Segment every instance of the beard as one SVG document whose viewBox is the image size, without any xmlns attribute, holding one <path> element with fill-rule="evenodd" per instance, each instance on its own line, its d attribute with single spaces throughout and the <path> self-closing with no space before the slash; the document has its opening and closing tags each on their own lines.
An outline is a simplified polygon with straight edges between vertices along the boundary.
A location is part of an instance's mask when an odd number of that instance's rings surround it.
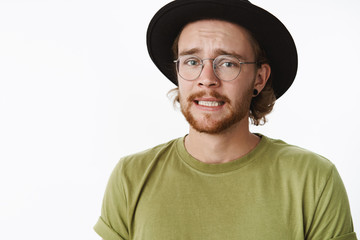
<svg viewBox="0 0 360 240">
<path fill-rule="evenodd" d="M 248 116 L 250 110 L 250 106 L 252 98 L 253 92 L 252 88 L 249 87 L 244 93 L 241 98 L 238 99 L 232 104 L 229 98 L 214 91 L 210 92 L 209 95 L 215 98 L 219 101 L 223 102 L 227 105 L 229 112 L 220 119 L 218 120 L 213 119 L 211 113 L 204 113 L 201 119 L 196 119 L 191 112 L 191 107 L 194 103 L 195 99 L 205 96 L 206 92 L 201 92 L 190 95 L 187 99 L 184 99 L 183 100 L 179 92 L 179 96 L 181 111 L 188 122 L 192 128 L 201 133 L 214 134 L 218 134 L 223 132 L 242 120 Z"/>
</svg>

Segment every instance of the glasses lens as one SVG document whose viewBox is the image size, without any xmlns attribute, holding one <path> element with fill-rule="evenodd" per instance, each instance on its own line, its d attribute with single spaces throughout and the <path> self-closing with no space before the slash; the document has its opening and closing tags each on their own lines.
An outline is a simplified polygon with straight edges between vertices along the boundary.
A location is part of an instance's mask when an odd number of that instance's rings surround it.
<svg viewBox="0 0 360 240">
<path fill-rule="evenodd" d="M 227 55 L 222 55 L 215 58 L 214 63 L 214 67 L 215 73 L 219 79 L 223 80 L 224 81 L 230 81 L 235 79 L 239 74 L 241 69 L 241 65 L 239 61 L 236 57 Z"/>
<path fill-rule="evenodd" d="M 201 59 L 198 58 L 198 57 L 190 55 L 180 56 L 177 66 L 178 72 L 181 77 L 186 80 L 195 80 L 200 75 L 202 68 L 202 64 Z"/>
</svg>

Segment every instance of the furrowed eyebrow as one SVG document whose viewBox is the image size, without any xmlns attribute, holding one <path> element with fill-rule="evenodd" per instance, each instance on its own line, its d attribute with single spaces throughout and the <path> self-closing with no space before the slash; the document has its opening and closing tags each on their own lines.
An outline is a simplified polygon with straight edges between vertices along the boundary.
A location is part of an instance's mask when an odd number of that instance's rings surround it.
<svg viewBox="0 0 360 240">
<path fill-rule="evenodd" d="M 189 55 L 193 55 L 199 53 L 200 51 L 200 49 L 198 48 L 192 48 L 192 49 L 181 51 L 179 54 L 179 56 Z"/>
<path fill-rule="evenodd" d="M 229 52 L 222 49 L 217 49 L 215 52 L 217 56 L 220 55 L 231 55 L 237 57 L 238 59 L 245 60 L 245 58 L 239 54 L 238 54 L 234 52 Z"/>
<path fill-rule="evenodd" d="M 241 60 L 245 60 L 245 58 L 239 54 L 238 54 L 234 52 L 229 52 L 222 49 L 217 49 L 213 52 L 215 53 L 215 57 L 221 55 L 231 55 L 236 57 Z M 198 54 L 201 52 L 203 52 L 198 48 L 191 48 L 193 49 L 184 50 L 179 53 L 179 56 L 189 55 L 193 55 Z"/>
</svg>

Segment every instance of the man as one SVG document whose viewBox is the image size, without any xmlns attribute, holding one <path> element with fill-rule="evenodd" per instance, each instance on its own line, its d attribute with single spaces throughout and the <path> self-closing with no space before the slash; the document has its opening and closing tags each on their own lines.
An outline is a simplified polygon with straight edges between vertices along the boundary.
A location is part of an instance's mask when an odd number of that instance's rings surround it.
<svg viewBox="0 0 360 240">
<path fill-rule="evenodd" d="M 156 66 L 173 82 L 178 86 L 176 99 L 180 102 L 181 110 L 190 125 L 189 135 L 121 159 L 110 178 L 104 198 L 101 216 L 94 228 L 104 240 L 138 239 L 330 239 L 345 240 L 356 239 L 345 189 L 334 165 L 326 159 L 312 152 L 249 131 L 249 118 L 256 125 L 266 121 L 265 116 L 271 111 L 275 101 L 289 88 L 295 77 L 297 68 L 297 53 L 292 37 L 282 23 L 268 12 L 244 0 L 176 0 L 161 8 L 153 18 L 148 29 L 147 41 L 149 53 Z"/>
</svg>

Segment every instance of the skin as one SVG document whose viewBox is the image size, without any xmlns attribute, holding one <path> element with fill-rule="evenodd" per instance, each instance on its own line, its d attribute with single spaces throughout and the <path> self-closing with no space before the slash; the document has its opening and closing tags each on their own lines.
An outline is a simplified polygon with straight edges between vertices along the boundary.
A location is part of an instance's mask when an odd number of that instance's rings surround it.
<svg viewBox="0 0 360 240">
<path fill-rule="evenodd" d="M 199 78 L 193 81 L 187 81 L 178 76 L 180 104 L 183 113 L 190 124 L 189 133 L 185 139 L 185 147 L 191 155 L 200 161 L 211 164 L 228 162 L 236 159 L 250 152 L 260 141 L 259 137 L 249 132 L 248 112 L 253 90 L 255 88 L 260 92 L 264 87 L 269 77 L 271 69 L 267 63 L 258 68 L 255 64 L 242 65 L 241 72 L 235 80 L 227 82 L 219 80 L 215 75 L 212 68 L 212 61 L 205 61 L 205 65 Z M 201 20 L 187 25 L 180 34 L 178 49 L 179 56 L 189 54 L 196 55 L 202 59 L 213 58 L 225 53 L 236 55 L 243 61 L 256 61 L 254 52 L 246 30 L 235 24 L 218 20 Z M 220 102 L 221 106 L 200 106 L 199 101 Z M 231 121 L 224 127 L 218 127 L 227 120 L 237 114 L 237 119 Z"/>
</svg>

